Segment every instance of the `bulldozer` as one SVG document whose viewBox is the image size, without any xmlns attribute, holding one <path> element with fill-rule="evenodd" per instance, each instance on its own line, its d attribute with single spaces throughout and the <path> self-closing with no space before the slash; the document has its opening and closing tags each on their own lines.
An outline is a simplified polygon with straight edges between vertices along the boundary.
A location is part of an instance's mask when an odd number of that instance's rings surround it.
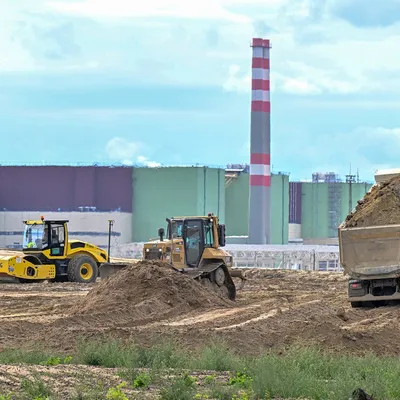
<svg viewBox="0 0 400 400">
<path fill-rule="evenodd" d="M 158 237 L 150 240 L 143 245 L 143 260 L 157 260 L 167 262 L 176 272 L 187 274 L 194 279 L 229 298 L 235 300 L 237 291 L 244 287 L 246 278 L 242 271 L 232 269 L 233 263 L 232 256 L 221 248 L 226 245 L 225 232 L 225 225 L 219 224 L 217 216 L 210 213 L 206 216 L 190 216 L 167 218 L 167 231 L 166 238 L 164 228 L 158 229 Z M 99 271 L 100 278 L 104 279 L 118 271 L 123 265 L 102 264 Z M 237 288 L 232 278 L 239 278 L 240 283 Z"/>
<path fill-rule="evenodd" d="M 83 283 L 90 283 L 95 282 L 98 276 L 98 271 L 101 264 L 109 262 L 109 254 L 104 250 L 94 245 L 78 240 L 68 240 L 68 220 L 45 220 L 43 215 L 40 220 L 29 220 L 23 221 L 25 225 L 23 243 L 22 256 L 16 255 L 0 257 L 0 277 L 15 279 L 22 283 L 34 282 L 48 280 L 61 283 L 65 281 Z"/>
</svg>

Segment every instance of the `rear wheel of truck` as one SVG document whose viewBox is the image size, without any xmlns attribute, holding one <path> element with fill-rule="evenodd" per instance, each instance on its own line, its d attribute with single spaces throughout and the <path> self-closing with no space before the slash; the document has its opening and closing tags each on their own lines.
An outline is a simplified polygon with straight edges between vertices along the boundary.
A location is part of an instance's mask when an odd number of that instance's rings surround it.
<svg viewBox="0 0 400 400">
<path fill-rule="evenodd" d="M 363 303 L 361 302 L 351 302 L 351 307 L 354 308 L 359 308 L 363 307 Z"/>
<path fill-rule="evenodd" d="M 91 283 L 96 281 L 98 274 L 98 267 L 96 261 L 92 257 L 84 255 L 80 255 L 73 258 L 69 262 L 67 271 L 68 277 L 68 281 L 72 282 L 85 283 Z"/>
</svg>

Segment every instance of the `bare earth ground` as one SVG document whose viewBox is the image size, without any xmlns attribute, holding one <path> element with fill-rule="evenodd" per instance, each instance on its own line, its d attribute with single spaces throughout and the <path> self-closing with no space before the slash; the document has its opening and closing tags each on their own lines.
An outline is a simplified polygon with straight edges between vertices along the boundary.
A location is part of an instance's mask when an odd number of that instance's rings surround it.
<svg viewBox="0 0 400 400">
<path fill-rule="evenodd" d="M 33 348 L 38 345 L 43 348 L 51 348 L 57 353 L 74 354 L 75 340 L 81 337 L 99 337 L 111 335 L 122 338 L 133 338 L 139 345 L 150 345 L 162 343 L 169 339 L 176 341 L 187 347 L 200 347 L 209 343 L 214 338 L 224 338 L 237 353 L 258 355 L 261 350 L 272 349 L 278 350 L 293 344 L 318 344 L 328 351 L 356 354 L 372 351 L 378 354 L 400 355 L 400 345 L 398 341 L 400 306 L 390 306 L 371 309 L 351 309 L 346 299 L 346 277 L 339 273 L 310 272 L 275 270 L 249 270 L 247 274 L 249 278 L 243 290 L 238 293 L 236 302 L 225 301 L 219 298 L 218 305 L 212 306 L 216 296 L 209 292 L 209 298 L 196 302 L 200 295 L 193 292 L 192 282 L 182 280 L 181 286 L 174 288 L 168 281 L 170 275 L 161 276 L 144 273 L 145 265 L 139 275 L 131 275 L 139 282 L 137 288 L 124 276 L 125 287 L 118 293 L 115 288 L 107 293 L 108 303 L 103 298 L 99 300 L 96 296 L 101 296 L 106 282 L 99 282 L 86 286 L 68 283 L 0 284 L 0 350 L 8 348 Z M 64 380 L 54 379 L 61 390 L 70 390 L 74 380 L 67 377 L 71 374 L 89 377 L 102 376 L 108 382 L 118 381 L 112 370 L 75 366 L 39 367 L 19 367 L 0 366 L 0 393 L 11 387 L 20 379 L 20 375 L 31 374 L 33 370 L 47 369 L 50 374 L 66 373 Z M 186 303 L 179 295 L 184 288 L 195 297 Z M 167 279 L 168 290 L 162 295 L 151 292 L 160 289 L 162 281 Z M 104 304 L 104 312 L 95 309 L 93 305 Z M 153 280 L 161 283 L 159 287 L 153 285 Z M 119 302 L 111 302 L 116 297 Z M 171 308 L 166 311 L 166 303 Z"/>
</svg>

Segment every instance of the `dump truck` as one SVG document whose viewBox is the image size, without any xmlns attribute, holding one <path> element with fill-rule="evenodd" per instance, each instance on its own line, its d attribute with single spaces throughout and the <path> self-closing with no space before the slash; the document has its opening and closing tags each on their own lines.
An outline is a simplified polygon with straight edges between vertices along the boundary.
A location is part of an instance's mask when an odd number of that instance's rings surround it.
<svg viewBox="0 0 400 400">
<path fill-rule="evenodd" d="M 359 307 L 370 306 L 377 302 L 385 302 L 395 300 L 400 300 L 400 224 L 360 227 L 345 227 L 345 221 L 338 227 L 340 261 L 345 273 L 349 276 L 348 285 L 348 299 L 352 307 Z M 390 170 L 382 170 L 375 173 L 375 185 L 379 185 L 396 175 L 400 175 L 400 168 Z"/>
<path fill-rule="evenodd" d="M 46 220 L 42 215 L 40 220 L 29 220 L 23 221 L 25 225 L 22 254 L 0 257 L 0 277 L 6 280 L 13 279 L 23 283 L 35 282 L 47 280 L 61 282 L 65 281 L 83 283 L 91 283 L 96 281 L 100 265 L 110 264 L 108 252 L 101 248 L 89 243 L 78 240 L 70 240 L 68 233 L 68 220 Z"/>
<path fill-rule="evenodd" d="M 179 273 L 184 273 L 208 287 L 222 294 L 232 300 L 236 299 L 236 290 L 243 288 L 246 277 L 242 270 L 232 270 L 233 260 L 232 256 L 221 248 L 225 246 L 225 225 L 219 223 L 218 217 L 210 213 L 205 216 L 187 216 L 166 218 L 167 226 L 167 233 L 163 227 L 158 230 L 158 237 L 149 240 L 143 247 L 143 259 L 163 261 Z M 106 264 L 100 267 L 100 278 L 104 279 L 121 269 L 123 265 Z M 238 278 L 240 283 L 238 288 L 234 283 L 233 278 Z"/>
</svg>

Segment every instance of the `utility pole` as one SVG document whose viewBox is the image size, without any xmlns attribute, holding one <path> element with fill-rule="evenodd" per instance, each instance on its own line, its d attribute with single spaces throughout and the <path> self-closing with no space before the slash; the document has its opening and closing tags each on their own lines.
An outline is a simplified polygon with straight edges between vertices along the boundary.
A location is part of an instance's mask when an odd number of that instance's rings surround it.
<svg viewBox="0 0 400 400">
<path fill-rule="evenodd" d="M 350 174 L 346 175 L 346 183 L 348 183 L 349 195 L 349 214 L 351 213 L 353 208 L 352 203 L 352 186 L 356 181 L 356 175 L 352 175 L 350 170 Z"/>
<path fill-rule="evenodd" d="M 115 221 L 113 220 L 108 220 L 109 224 L 108 241 L 108 261 L 110 264 L 110 255 L 111 241 L 112 227 Z"/>
</svg>

